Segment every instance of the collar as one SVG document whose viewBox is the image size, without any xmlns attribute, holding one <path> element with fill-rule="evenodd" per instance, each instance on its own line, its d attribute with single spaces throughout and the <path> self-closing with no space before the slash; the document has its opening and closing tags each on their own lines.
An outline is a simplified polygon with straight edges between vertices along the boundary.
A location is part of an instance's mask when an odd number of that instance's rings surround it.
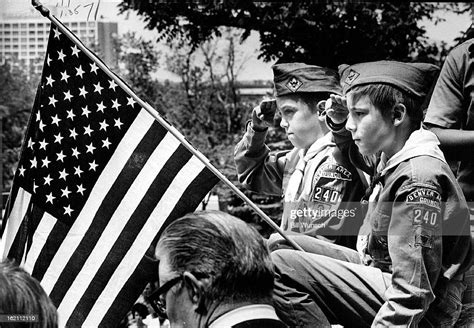
<svg viewBox="0 0 474 328">
<path fill-rule="evenodd" d="M 377 170 L 382 176 L 386 174 L 388 170 L 399 165 L 402 162 L 415 157 L 422 156 L 430 156 L 438 159 L 444 162 L 446 162 L 444 155 L 438 146 L 439 145 L 439 141 L 435 134 L 427 130 L 421 128 L 421 129 L 414 131 L 407 140 L 401 150 L 388 159 L 384 154 L 382 154 L 380 163 Z"/>
<path fill-rule="evenodd" d="M 273 307 L 267 304 L 254 304 L 237 308 L 226 313 L 221 316 L 214 321 L 210 324 L 209 328 L 224 328 L 231 327 L 235 325 L 244 321 L 252 320 L 257 319 L 268 319 L 279 320 L 277 316 Z"/>
<path fill-rule="evenodd" d="M 319 139 L 317 139 L 307 150 L 305 149 L 301 149 L 299 153 L 300 158 L 303 158 L 305 162 L 307 162 L 314 157 L 321 151 L 329 146 L 334 146 L 336 145 L 333 140 L 331 131 Z"/>
</svg>

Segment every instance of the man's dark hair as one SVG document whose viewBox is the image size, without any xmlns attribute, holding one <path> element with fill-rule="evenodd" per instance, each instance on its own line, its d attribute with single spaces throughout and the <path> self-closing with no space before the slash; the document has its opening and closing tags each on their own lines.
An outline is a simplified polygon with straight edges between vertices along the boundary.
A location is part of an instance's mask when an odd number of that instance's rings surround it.
<svg viewBox="0 0 474 328">
<path fill-rule="evenodd" d="M 407 110 L 407 114 L 410 119 L 411 125 L 411 129 L 414 130 L 418 129 L 423 119 L 423 108 L 422 110 L 423 99 L 411 95 L 391 85 L 378 83 L 380 84 L 371 84 L 355 86 L 348 92 L 350 93 L 354 103 L 358 101 L 361 97 L 367 96 L 375 107 L 380 111 L 385 118 L 391 118 L 391 110 L 397 103 L 403 103 Z"/>
<path fill-rule="evenodd" d="M 0 327 L 51 328 L 58 327 L 58 317 L 56 308 L 41 286 L 38 281 L 13 262 L 7 261 L 0 263 L 0 314 L 18 314 L 23 315 L 36 316 L 35 322 L 2 322 Z"/>
<path fill-rule="evenodd" d="M 172 270 L 180 274 L 186 271 L 193 273 L 197 278 L 209 278 L 209 285 L 205 293 L 208 300 L 219 300 L 227 302 L 256 301 L 271 301 L 273 286 L 273 265 L 267 248 L 262 238 L 256 230 L 241 220 L 226 213 L 217 211 L 204 211 L 187 215 L 173 222 L 166 228 L 161 237 L 157 247 L 165 253 Z"/>
</svg>

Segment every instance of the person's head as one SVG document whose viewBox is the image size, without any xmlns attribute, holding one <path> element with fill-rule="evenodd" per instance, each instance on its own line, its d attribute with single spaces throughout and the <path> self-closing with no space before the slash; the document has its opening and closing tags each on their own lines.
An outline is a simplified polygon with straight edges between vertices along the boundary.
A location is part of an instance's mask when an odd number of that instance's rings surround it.
<svg viewBox="0 0 474 328">
<path fill-rule="evenodd" d="M 148 309 L 146 305 L 141 303 L 135 303 L 132 307 L 132 311 L 134 318 L 136 318 L 141 317 L 139 318 L 144 319 L 148 316 L 149 312 Z"/>
<path fill-rule="evenodd" d="M 349 112 L 346 128 L 350 131 L 354 140 L 362 154 L 367 155 L 383 152 L 389 157 L 401 149 L 412 132 L 420 127 L 423 117 L 423 105 L 433 86 L 439 70 L 435 65 L 423 63 L 406 63 L 391 61 L 380 61 L 351 65 L 341 65 L 339 70 Z"/>
<path fill-rule="evenodd" d="M 325 133 L 324 114 L 322 113 L 324 109 L 324 101 L 328 99 L 330 94 L 341 94 L 338 75 L 336 71 L 322 67 L 300 63 L 289 63 L 285 64 L 277 64 L 272 67 L 274 76 L 274 82 L 277 105 L 281 115 L 281 127 L 284 128 L 291 143 L 297 148 L 306 149 Z"/>
<path fill-rule="evenodd" d="M 0 314 L 21 314 L 30 316 L 31 322 L 2 322 L 1 327 L 18 327 L 45 328 L 58 327 L 58 317 L 56 308 L 37 280 L 32 277 L 25 271 L 12 262 L 6 261 L 0 263 Z"/>
<path fill-rule="evenodd" d="M 241 220 L 223 212 L 215 211 L 204 211 L 189 214 L 171 223 L 163 232 L 156 248 L 156 256 L 159 260 L 159 277 L 162 294 L 161 299 L 166 305 L 166 311 L 172 327 L 197 327 L 199 322 L 204 318 L 210 309 L 218 304 L 226 307 L 246 303 L 271 303 L 273 287 L 273 267 L 267 247 L 258 232 Z"/>
</svg>

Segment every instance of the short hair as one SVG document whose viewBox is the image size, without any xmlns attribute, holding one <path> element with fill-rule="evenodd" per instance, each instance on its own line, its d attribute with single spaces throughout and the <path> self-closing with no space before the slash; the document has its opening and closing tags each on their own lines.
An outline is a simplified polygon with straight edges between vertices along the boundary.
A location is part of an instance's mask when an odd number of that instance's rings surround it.
<svg viewBox="0 0 474 328">
<path fill-rule="evenodd" d="M 386 118 L 390 117 L 392 108 L 399 103 L 403 103 L 407 110 L 407 114 L 410 119 L 412 130 L 419 128 L 423 118 L 423 111 L 422 109 L 423 99 L 411 95 L 389 84 L 373 83 L 375 84 L 359 85 L 354 87 L 347 93 L 351 95 L 354 103 L 364 96 L 367 96 L 376 108 L 381 111 L 382 115 Z"/>
<path fill-rule="evenodd" d="M 56 308 L 39 283 L 36 279 L 32 277 L 24 270 L 11 261 L 0 262 L 0 314 L 7 314 L 36 316 L 36 320 L 29 322 L 2 322 L 1 327 L 16 327 L 47 328 L 58 327 L 58 317 Z"/>
<path fill-rule="evenodd" d="M 318 102 L 322 100 L 326 100 L 330 97 L 330 93 L 324 92 L 298 92 L 300 93 L 289 94 L 285 94 L 281 96 L 276 96 L 280 98 L 288 97 L 286 98 L 300 99 L 307 104 L 310 108 L 312 113 L 316 113 L 319 109 L 317 107 Z"/>
<path fill-rule="evenodd" d="M 267 246 L 258 232 L 243 221 L 226 213 L 218 211 L 202 211 L 189 214 L 171 223 L 164 231 L 158 243 L 157 248 L 166 252 L 172 270 L 178 273 L 188 271 L 194 274 L 199 278 L 208 278 L 210 283 L 205 293 L 206 299 L 234 302 L 253 300 L 258 301 L 271 301 L 274 275 L 273 267 Z"/>
</svg>

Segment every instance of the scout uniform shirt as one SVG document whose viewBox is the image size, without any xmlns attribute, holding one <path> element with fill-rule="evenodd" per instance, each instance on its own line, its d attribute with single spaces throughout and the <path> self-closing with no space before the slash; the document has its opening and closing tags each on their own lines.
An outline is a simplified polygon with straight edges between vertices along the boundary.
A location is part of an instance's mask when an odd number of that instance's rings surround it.
<svg viewBox="0 0 474 328">
<path fill-rule="evenodd" d="M 472 73 L 474 69 L 474 39 L 463 43 L 452 50 L 447 57 L 436 84 L 425 118 L 425 123 L 430 123 L 443 128 L 469 130 L 474 130 L 474 74 Z M 474 155 L 471 149 L 466 149 L 466 151 L 471 153 L 470 159 L 463 159 L 458 164 L 456 175 L 460 185 L 468 202 L 474 202 Z"/>
<path fill-rule="evenodd" d="M 392 284 L 386 291 L 387 300 L 376 315 L 373 326 L 416 325 L 424 316 L 431 317 L 426 311 L 436 311 L 432 303 L 436 296 L 441 299 L 446 296 L 445 287 L 450 280 L 457 280 L 470 267 L 471 251 L 468 208 L 461 190 L 444 158 L 435 135 L 429 131 L 417 130 L 410 137 L 402 149 L 379 167 L 381 187 L 373 189 L 378 194 L 371 197 L 374 201 L 370 205 L 366 220 L 370 223 L 371 231 L 368 240 L 367 252 L 372 258 L 372 265 L 392 274 Z"/>
<path fill-rule="evenodd" d="M 266 131 L 261 132 L 253 130 L 250 123 L 243 138 L 236 146 L 234 156 L 239 180 L 248 189 L 255 192 L 284 197 L 284 206 L 281 226 L 283 230 L 302 233 L 354 248 L 355 238 L 362 221 L 359 202 L 363 194 L 363 186 L 357 171 L 332 140 L 332 132 L 317 140 L 306 152 L 295 148 L 290 151 L 271 152 L 265 144 Z"/>
</svg>

